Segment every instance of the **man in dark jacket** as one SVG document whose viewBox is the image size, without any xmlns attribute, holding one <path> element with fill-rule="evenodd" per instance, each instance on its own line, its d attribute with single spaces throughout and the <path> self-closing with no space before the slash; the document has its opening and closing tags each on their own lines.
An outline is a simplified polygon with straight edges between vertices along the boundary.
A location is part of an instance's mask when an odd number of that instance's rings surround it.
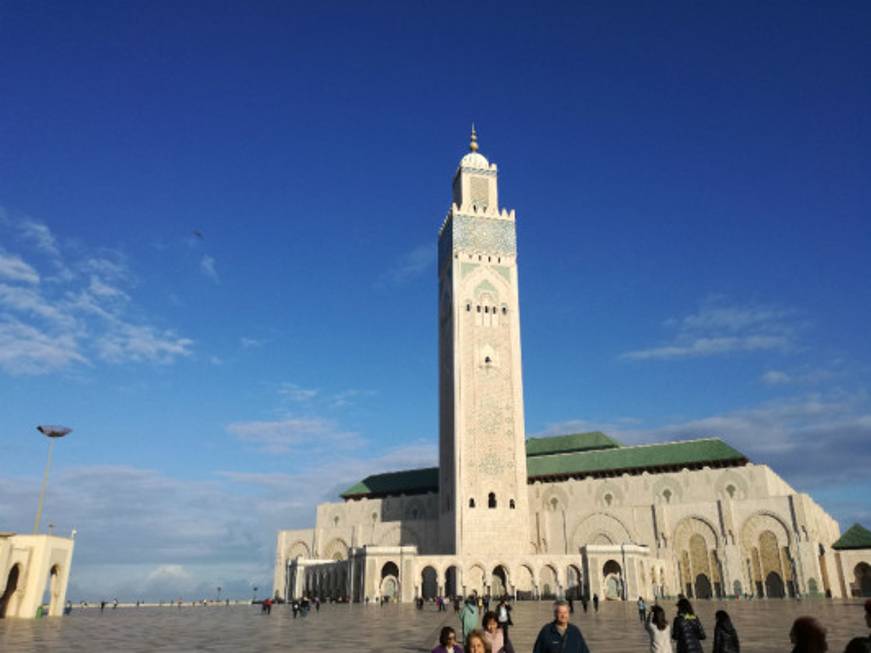
<svg viewBox="0 0 871 653">
<path fill-rule="evenodd" d="M 589 650 L 579 628 L 569 622 L 569 609 L 567 601 L 557 601 L 554 605 L 554 621 L 545 625 L 541 630 L 534 645 L 533 653 L 589 653 Z"/>
</svg>

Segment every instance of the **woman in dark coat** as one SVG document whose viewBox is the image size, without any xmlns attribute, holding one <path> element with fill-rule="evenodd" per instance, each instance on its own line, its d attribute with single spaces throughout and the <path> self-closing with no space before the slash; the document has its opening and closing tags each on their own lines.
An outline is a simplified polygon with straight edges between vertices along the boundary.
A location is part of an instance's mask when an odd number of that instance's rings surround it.
<svg viewBox="0 0 871 653">
<path fill-rule="evenodd" d="M 705 639 L 706 635 L 699 619 L 693 612 L 690 602 L 685 598 L 681 598 L 676 605 L 678 613 L 673 623 L 672 630 L 672 638 L 677 644 L 677 653 L 704 653 L 700 641 Z"/>
<path fill-rule="evenodd" d="M 736 631 L 727 612 L 719 609 L 715 614 L 716 622 L 713 641 L 713 653 L 740 653 L 740 646 L 738 636 Z"/>
</svg>

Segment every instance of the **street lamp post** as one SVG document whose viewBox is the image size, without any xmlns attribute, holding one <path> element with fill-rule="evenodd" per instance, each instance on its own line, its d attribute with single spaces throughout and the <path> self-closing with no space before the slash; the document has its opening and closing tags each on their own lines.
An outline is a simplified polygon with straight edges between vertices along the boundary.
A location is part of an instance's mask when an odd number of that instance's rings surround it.
<svg viewBox="0 0 871 653">
<path fill-rule="evenodd" d="M 48 425 L 38 425 L 37 430 L 49 438 L 50 442 L 49 444 L 47 461 L 39 495 L 37 511 L 35 519 L 33 533 L 37 535 L 39 528 L 44 502 L 44 498 L 51 461 L 54 444 L 56 439 L 63 437 L 70 433 L 72 429 L 64 426 Z"/>
</svg>

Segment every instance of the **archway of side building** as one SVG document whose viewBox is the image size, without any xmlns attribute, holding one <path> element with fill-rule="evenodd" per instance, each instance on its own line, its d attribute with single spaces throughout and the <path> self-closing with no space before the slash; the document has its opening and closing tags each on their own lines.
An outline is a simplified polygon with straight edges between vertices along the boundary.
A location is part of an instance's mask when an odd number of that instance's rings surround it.
<svg viewBox="0 0 871 653">
<path fill-rule="evenodd" d="M 851 588 L 851 592 L 853 596 L 862 597 L 871 597 L 871 565 L 865 562 L 861 562 L 854 567 L 854 582 Z"/>
<path fill-rule="evenodd" d="M 550 565 L 544 565 L 540 572 L 540 585 L 539 583 L 540 598 L 547 599 L 552 599 L 557 598 L 559 591 L 558 580 L 556 570 Z"/>
<path fill-rule="evenodd" d="M 622 568 L 618 562 L 614 560 L 608 560 L 603 566 L 602 577 L 603 575 L 604 593 L 605 598 L 609 600 L 620 600 L 624 599 L 624 585 Z"/>
<path fill-rule="evenodd" d="M 497 565 L 492 571 L 491 575 L 490 590 L 491 597 L 499 597 L 508 594 L 509 582 L 507 570 L 501 565 Z"/>
<path fill-rule="evenodd" d="M 566 599 L 578 600 L 582 598 L 582 578 L 580 569 L 574 565 L 568 565 L 566 572 Z"/>
<path fill-rule="evenodd" d="M 445 582 L 444 591 L 446 597 L 454 597 L 458 596 L 457 571 L 457 567 L 451 564 L 445 571 Z"/>
<path fill-rule="evenodd" d="M 51 567 L 48 575 L 43 595 L 42 602 L 46 607 L 46 614 L 53 616 L 62 615 L 62 607 L 59 603 L 60 595 L 60 566 L 56 564 Z"/>
<path fill-rule="evenodd" d="M 470 567 L 468 571 L 464 571 L 463 577 L 464 581 L 464 594 L 471 594 L 475 592 L 480 595 L 485 594 L 485 572 L 483 566 L 476 564 Z"/>
<path fill-rule="evenodd" d="M 521 564 L 516 570 L 514 581 L 514 588 L 517 599 L 524 600 L 529 600 L 534 598 L 535 582 L 532 568 L 526 564 Z"/>
<path fill-rule="evenodd" d="M 381 575 L 380 592 L 381 596 L 392 600 L 398 598 L 400 585 L 399 570 L 398 566 L 393 561 L 388 561 L 382 566 Z"/>
<path fill-rule="evenodd" d="M 4 591 L 0 599 L 0 618 L 4 618 L 6 615 L 14 594 L 18 586 L 20 570 L 20 564 L 15 564 L 10 570 L 7 577 Z"/>
<path fill-rule="evenodd" d="M 421 597 L 425 599 L 434 599 L 438 593 L 438 579 L 436 570 L 432 566 L 427 566 L 422 570 L 421 579 Z"/>
</svg>

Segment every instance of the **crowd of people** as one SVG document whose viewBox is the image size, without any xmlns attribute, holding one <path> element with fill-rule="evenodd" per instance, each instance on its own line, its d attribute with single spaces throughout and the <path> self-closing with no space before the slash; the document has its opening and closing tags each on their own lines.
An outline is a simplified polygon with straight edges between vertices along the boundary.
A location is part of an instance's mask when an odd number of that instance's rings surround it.
<svg viewBox="0 0 871 653">
<path fill-rule="evenodd" d="M 459 616 L 462 637 L 458 642 L 457 631 L 448 625 L 441 629 L 438 644 L 431 653 L 514 653 L 514 648 L 509 636 L 509 628 L 513 623 L 511 619 L 511 606 L 504 596 L 494 611 L 490 611 L 479 597 L 472 595 L 463 601 L 462 610 L 457 600 L 454 607 Z M 687 597 L 680 596 L 676 605 L 676 615 L 670 624 L 664 607 L 656 603 L 649 608 L 640 596 L 637 602 L 639 618 L 649 637 L 649 649 L 651 653 L 704 653 L 702 641 L 708 639 L 705 629 Z M 570 622 L 572 602 L 560 600 L 554 603 L 554 619 L 542 627 L 533 645 L 533 653 L 591 653 L 579 627 Z M 816 617 L 804 616 L 794 620 L 789 635 L 793 653 L 828 653 L 827 630 Z M 740 653 L 741 647 L 738 632 L 726 610 L 716 610 L 712 641 L 712 653 Z M 871 636 L 852 638 L 843 653 L 871 653 Z M 871 598 L 864 605 L 866 626 L 871 630 Z M 481 618 L 479 629 L 478 624 L 482 609 L 486 610 Z M 594 600 L 597 610 L 599 600 Z"/>
</svg>

